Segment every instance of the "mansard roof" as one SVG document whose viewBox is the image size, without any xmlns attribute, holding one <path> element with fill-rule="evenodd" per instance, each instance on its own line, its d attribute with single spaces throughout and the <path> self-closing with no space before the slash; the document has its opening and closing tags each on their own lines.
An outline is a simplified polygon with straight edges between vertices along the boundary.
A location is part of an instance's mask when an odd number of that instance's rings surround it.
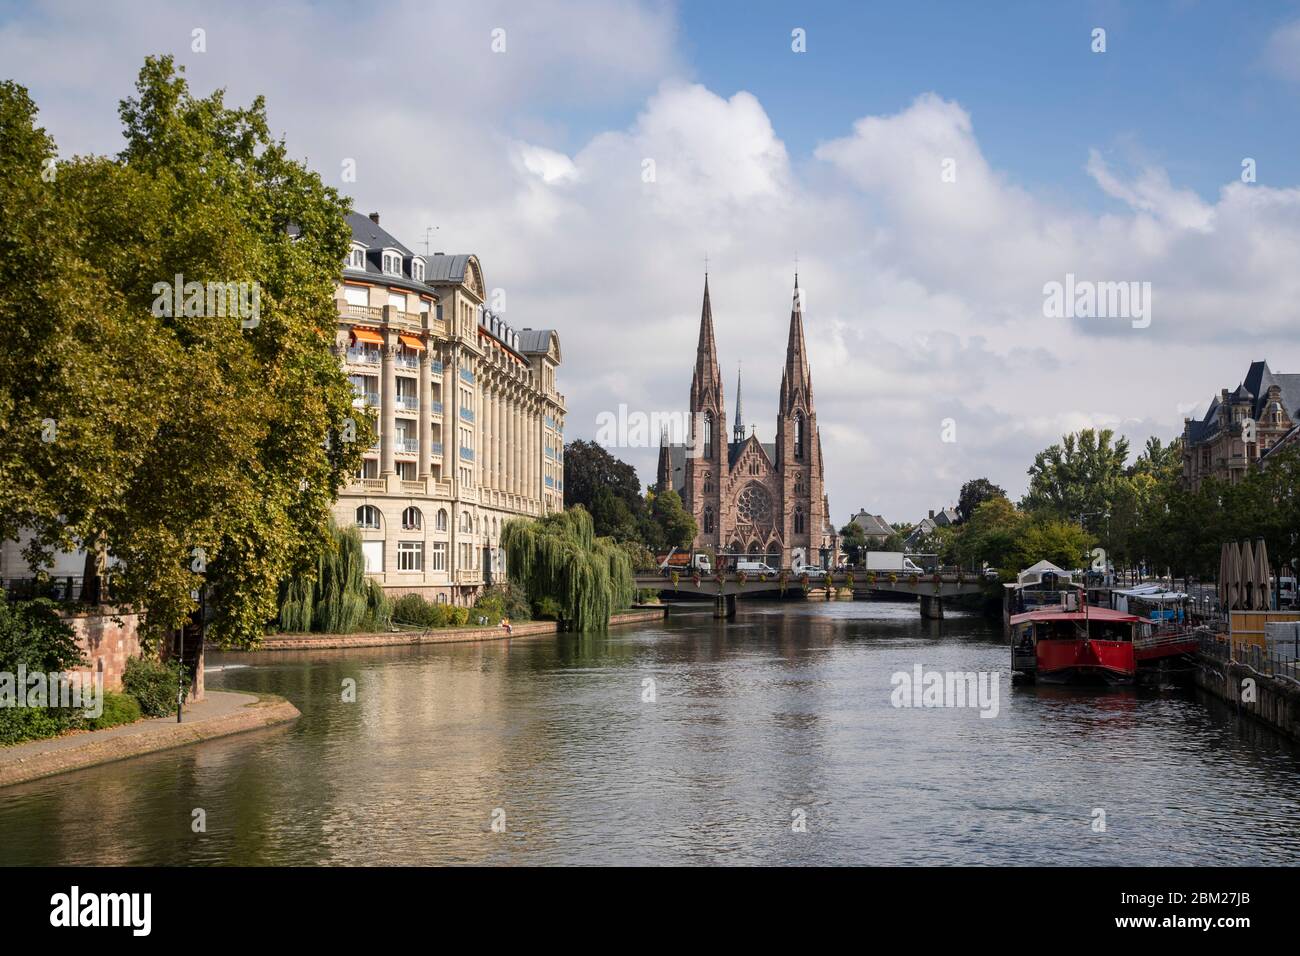
<svg viewBox="0 0 1300 956">
<path fill-rule="evenodd" d="M 1258 420 L 1266 410 L 1269 389 L 1274 386 L 1278 388 L 1282 405 L 1293 421 L 1300 420 L 1300 374 L 1286 373 L 1273 373 L 1263 359 L 1251 363 L 1246 376 L 1228 400 L 1235 402 L 1249 401 L 1251 417 Z M 1190 442 L 1204 441 L 1218 430 L 1218 414 L 1221 406 L 1220 399 L 1216 396 L 1202 418 L 1189 421 L 1187 431 Z"/>
<path fill-rule="evenodd" d="M 344 278 L 362 279 L 422 293 L 433 299 L 437 298 L 436 292 L 426 284 L 412 277 L 411 260 L 415 257 L 412 251 L 370 217 L 354 212 L 347 215 L 346 220 L 351 232 L 353 242 L 365 247 L 364 267 L 359 269 L 347 264 L 343 270 Z M 384 249 L 394 249 L 402 255 L 402 273 L 398 275 L 383 272 L 382 257 Z"/>
</svg>

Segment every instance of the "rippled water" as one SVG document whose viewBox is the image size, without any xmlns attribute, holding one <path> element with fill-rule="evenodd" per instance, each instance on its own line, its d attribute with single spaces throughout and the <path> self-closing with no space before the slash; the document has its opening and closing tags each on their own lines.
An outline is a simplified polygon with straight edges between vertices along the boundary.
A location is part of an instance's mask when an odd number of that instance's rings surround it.
<svg viewBox="0 0 1300 956">
<path fill-rule="evenodd" d="M 735 622 L 714 622 L 705 611 L 594 637 L 558 636 L 443 647 L 210 656 L 210 664 L 252 663 L 209 675 L 209 688 L 270 691 L 292 699 L 304 717 L 288 725 L 0 790 L 0 864 L 878 863 L 885 864 L 1295 864 L 1300 857 L 1300 748 L 1192 690 L 1175 688 L 1105 691 L 1011 687 L 999 626 L 972 615 L 923 624 L 914 605 L 867 602 L 814 604 L 748 602 Z M 975 709 L 894 709 L 889 677 L 918 663 L 931 670 L 1001 671 L 999 716 L 982 720 Z M 191 833 L 193 809 L 206 810 L 207 833 Z M 357 703 L 342 702 L 344 679 L 357 681 Z M 1092 831 L 1095 808 L 1106 810 L 1106 832 Z M 656 702 L 642 702 L 645 678 L 655 681 Z M 491 832 L 492 814 L 503 810 L 506 832 Z M 803 811 L 807 832 L 792 832 L 795 811 Z"/>
</svg>

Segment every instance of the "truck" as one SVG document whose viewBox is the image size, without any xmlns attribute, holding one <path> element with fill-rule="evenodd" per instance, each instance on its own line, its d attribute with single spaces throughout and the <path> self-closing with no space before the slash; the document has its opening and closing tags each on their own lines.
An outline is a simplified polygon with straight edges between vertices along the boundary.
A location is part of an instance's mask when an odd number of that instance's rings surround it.
<svg viewBox="0 0 1300 956">
<path fill-rule="evenodd" d="M 659 568 L 662 573 L 666 575 L 674 571 L 683 574 L 699 573 L 703 575 L 709 575 L 713 573 L 713 567 L 709 553 L 701 551 L 697 552 L 683 551 L 674 548 L 666 555 L 660 556 Z"/>
<path fill-rule="evenodd" d="M 902 552 L 884 551 L 867 551 L 866 556 L 866 569 L 870 571 L 883 572 L 892 572 L 909 574 L 914 573 L 924 573 L 922 568 L 918 566 Z"/>
</svg>

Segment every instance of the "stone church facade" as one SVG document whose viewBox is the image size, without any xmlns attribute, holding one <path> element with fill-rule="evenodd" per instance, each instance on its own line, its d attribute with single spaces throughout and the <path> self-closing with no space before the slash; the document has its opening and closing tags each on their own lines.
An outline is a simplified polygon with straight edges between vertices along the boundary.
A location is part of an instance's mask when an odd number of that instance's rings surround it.
<svg viewBox="0 0 1300 956">
<path fill-rule="evenodd" d="M 753 434 L 745 435 L 740 382 L 738 377 L 735 420 L 729 441 L 725 434 L 726 404 L 717 353 L 709 289 L 706 275 L 697 353 L 690 391 L 691 443 L 661 444 L 656 488 L 676 490 L 699 527 L 694 549 L 713 551 L 724 568 L 739 560 L 758 560 L 778 568 L 791 568 L 806 564 L 830 566 L 836 558 L 839 542 L 829 519 L 829 506 L 824 490 L 824 465 L 806 349 L 798 284 L 796 276 L 774 442 L 762 442 Z"/>
</svg>

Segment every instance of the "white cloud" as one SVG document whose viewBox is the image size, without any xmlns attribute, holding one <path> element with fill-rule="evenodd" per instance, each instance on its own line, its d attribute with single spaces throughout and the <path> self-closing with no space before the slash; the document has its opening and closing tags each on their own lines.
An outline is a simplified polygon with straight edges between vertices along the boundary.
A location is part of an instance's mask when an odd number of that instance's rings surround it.
<svg viewBox="0 0 1300 956">
<path fill-rule="evenodd" d="M 1271 34 L 1265 46 L 1263 58 L 1265 65 L 1277 75 L 1290 81 L 1300 82 L 1300 20 L 1294 20 L 1278 27 Z"/>
<path fill-rule="evenodd" d="M 1066 431 L 1090 423 L 1122 428 L 1134 438 L 1178 433 L 1185 410 L 1238 379 L 1251 359 L 1266 357 L 1281 371 L 1300 371 L 1292 348 L 1300 279 L 1300 189 L 1232 183 L 1205 200 L 1148 162 L 1131 173 L 1082 142 L 1079 161 L 1112 204 L 1102 213 L 1039 195 L 988 163 L 969 113 L 957 102 L 929 92 L 891 115 L 864 117 L 795 162 L 758 99 L 744 90 L 723 95 L 693 82 L 676 55 L 677 29 L 669 7 L 593 1 L 583 6 L 422 3 L 337 8 L 244 4 L 230 17 L 193 3 L 115 8 L 51 7 L 44 18 L 0 27 L 0 56 L 33 91 L 48 128 L 66 150 L 116 150 L 116 110 L 146 52 L 187 49 L 191 27 L 208 23 L 208 54 L 180 54 L 196 90 L 228 85 L 231 103 L 266 93 L 273 127 L 285 131 L 290 147 L 416 248 L 433 226 L 432 250 L 478 252 L 488 285 L 507 289 L 509 322 L 558 328 L 566 356 L 560 384 L 570 403 L 568 438 L 592 437 L 600 411 L 677 409 L 686 402 L 698 324 L 704 255 L 709 255 L 715 320 L 728 400 L 734 401 L 736 365 L 744 363 L 745 418 L 770 439 L 789 318 L 790 287 L 797 254 L 832 509 L 838 524 L 860 506 L 900 521 L 953 501 L 962 480 L 984 475 L 1020 494 L 1032 455 Z M 1044 319 L 1042 285 L 1069 272 L 1087 279 L 1151 281 L 1155 306 L 1151 328 Z M 571 128 L 593 115 L 630 117 L 585 136 Z M 652 480 L 656 451 L 618 450 Z M 490 53 L 490 30 L 507 29 L 507 54 Z M 357 183 L 337 182 L 344 157 L 357 160 Z M 941 442 L 941 421 L 957 422 L 957 442 Z M 947 159 L 955 160 L 956 182 L 942 179 Z"/>
</svg>

